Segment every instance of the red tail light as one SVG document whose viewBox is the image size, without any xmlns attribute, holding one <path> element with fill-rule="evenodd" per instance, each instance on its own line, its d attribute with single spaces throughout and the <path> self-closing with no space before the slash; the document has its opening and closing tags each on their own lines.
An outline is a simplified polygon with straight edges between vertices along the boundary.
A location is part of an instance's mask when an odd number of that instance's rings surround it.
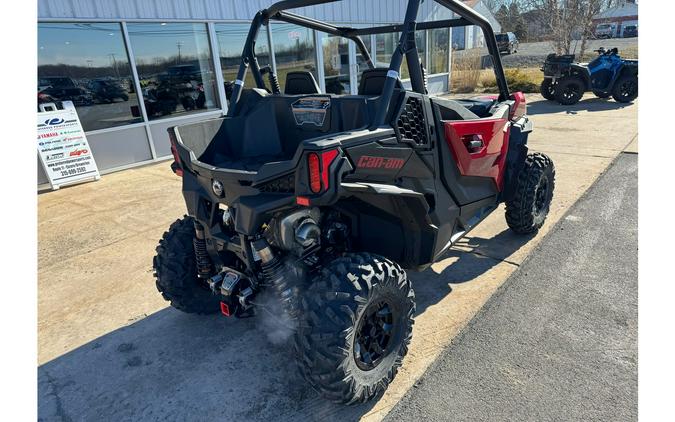
<svg viewBox="0 0 675 422">
<path fill-rule="evenodd" d="M 221 312 L 224 316 L 229 317 L 231 314 L 228 304 L 225 303 L 221 301 L 220 304 Z"/>
<path fill-rule="evenodd" d="M 335 158 L 338 154 L 338 150 L 329 150 L 321 154 L 322 168 L 321 177 L 323 184 L 324 189 L 329 189 L 329 168 L 331 164 Z"/>
<path fill-rule="evenodd" d="M 181 177 L 183 176 L 183 171 L 181 163 L 180 157 L 177 150 L 176 145 L 177 142 L 173 127 L 168 129 L 170 145 L 171 152 L 174 158 L 174 163 L 172 163 L 171 168 L 175 174 Z"/>
<path fill-rule="evenodd" d="M 309 178 L 310 184 L 310 188 L 313 193 L 319 193 L 321 190 L 321 179 L 319 158 L 316 153 L 309 153 L 308 158 Z"/>
<path fill-rule="evenodd" d="M 334 160 L 339 155 L 338 150 L 335 149 L 323 152 L 320 155 L 316 153 L 308 153 L 308 164 L 310 188 L 313 193 L 318 193 L 329 188 L 330 184 L 330 180 L 329 176 L 330 170 L 330 166 Z"/>
<path fill-rule="evenodd" d="M 526 114 L 526 100 L 525 95 L 519 91 L 512 93 L 511 98 L 514 102 L 513 109 L 510 111 L 509 116 L 510 120 L 515 120 Z"/>
</svg>

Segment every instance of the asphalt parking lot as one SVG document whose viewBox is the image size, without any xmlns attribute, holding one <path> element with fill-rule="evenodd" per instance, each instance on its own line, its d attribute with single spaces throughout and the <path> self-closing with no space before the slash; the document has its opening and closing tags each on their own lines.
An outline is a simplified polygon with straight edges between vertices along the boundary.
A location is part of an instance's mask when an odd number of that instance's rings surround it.
<svg viewBox="0 0 675 422">
<path fill-rule="evenodd" d="M 330 420 L 381 420 L 401 399 L 504 282 L 513 274 L 543 237 L 624 150 L 637 150 L 637 104 L 625 105 L 588 96 L 577 105 L 566 108 L 543 100 L 539 95 L 528 95 L 529 110 L 536 127 L 530 138 L 531 149 L 549 154 L 556 164 L 556 192 L 547 223 L 535 238 L 516 237 L 507 230 L 501 210 L 496 211 L 442 260 L 423 273 L 411 273 L 419 303 L 411 348 L 394 383 L 379 401 L 352 407 L 335 406 L 321 399 L 298 378 L 287 346 L 272 340 L 263 318 L 234 321 L 219 316 L 201 317 L 183 314 L 167 307 L 155 288 L 150 264 L 157 241 L 171 222 L 185 212 L 178 178 L 162 163 L 103 176 L 100 181 L 42 194 L 38 198 L 38 344 L 38 379 L 39 415 L 42 420 L 200 420 L 216 418 L 230 420 Z"/>
<path fill-rule="evenodd" d="M 462 420 L 491 421 L 518 420 L 593 420 L 616 421 L 637 420 L 638 304 L 638 211 L 637 154 L 622 154 L 610 168 L 572 208 L 514 275 L 493 295 L 484 307 L 386 418 L 392 421 L 424 420 L 429 421 Z"/>
</svg>

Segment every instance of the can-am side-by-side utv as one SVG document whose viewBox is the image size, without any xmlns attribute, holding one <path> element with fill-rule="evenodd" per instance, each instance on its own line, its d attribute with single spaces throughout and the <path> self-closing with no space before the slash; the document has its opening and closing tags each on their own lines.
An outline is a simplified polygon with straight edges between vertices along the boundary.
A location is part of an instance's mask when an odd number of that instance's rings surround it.
<svg viewBox="0 0 675 422">
<path fill-rule="evenodd" d="M 603 47 L 597 50 L 598 56 L 588 64 L 574 63 L 574 54 L 564 55 L 549 54 L 541 70 L 545 75 L 540 87 L 541 94 L 548 100 L 554 100 L 564 105 L 572 105 L 578 102 L 583 96 L 584 92 L 591 91 L 599 98 L 607 98 L 612 96 L 616 102 L 627 103 L 635 100 L 638 96 L 638 61 L 620 58 L 617 47 L 607 50 Z"/>
<path fill-rule="evenodd" d="M 331 0 L 285 0 L 260 11 L 253 19 L 225 117 L 169 128 L 174 171 L 182 177 L 183 193 L 189 215 L 173 223 L 160 242 L 153 263 L 158 291 L 177 309 L 193 313 L 221 313 L 240 317 L 258 314 L 271 296 L 280 309 L 279 320 L 290 326 L 301 374 L 313 388 L 332 401 L 350 403 L 365 401 L 382 394 L 397 373 L 411 341 L 415 302 L 414 291 L 404 269 L 423 270 L 442 257 L 449 248 L 504 202 L 507 223 L 516 233 L 534 233 L 544 224 L 554 190 L 554 163 L 544 154 L 528 152 L 527 139 L 532 129 L 522 92 L 509 93 L 493 31 L 487 20 L 457 0 L 436 0 L 460 17 L 441 21 L 415 22 L 421 0 L 408 0 L 403 24 L 366 28 L 339 27 L 291 13 L 288 9 L 321 4 Z M 369 68 L 362 72 L 357 95 L 323 94 L 310 72 L 288 72 L 283 94 L 273 69 L 259 64 L 254 53 L 257 33 L 271 20 L 295 24 L 354 42 Z M 415 30 L 477 25 L 483 30 L 499 87 L 499 96 L 455 101 L 427 95 L 424 70 L 415 42 Z M 388 68 L 376 68 L 361 35 L 402 33 Z M 405 56 L 412 88 L 406 91 L 398 75 Z M 256 87 L 244 88 L 246 73 L 251 71 Z"/>
</svg>

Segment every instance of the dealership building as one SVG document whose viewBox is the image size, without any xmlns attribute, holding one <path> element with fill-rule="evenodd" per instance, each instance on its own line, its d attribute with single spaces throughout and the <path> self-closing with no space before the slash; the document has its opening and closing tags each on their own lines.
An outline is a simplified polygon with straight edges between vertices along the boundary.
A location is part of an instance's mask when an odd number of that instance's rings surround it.
<svg viewBox="0 0 675 422">
<path fill-rule="evenodd" d="M 38 0 L 38 102 L 73 101 L 100 171 L 106 173 L 170 158 L 171 152 L 166 129 L 171 126 L 222 116 L 227 110 L 227 100 L 237 69 L 250 21 L 257 11 L 275 2 L 269 0 Z M 353 42 L 287 23 L 271 22 L 258 36 L 256 51 L 261 66 L 269 65 L 277 74 L 283 91 L 288 71 L 305 70 L 313 74 L 322 92 L 338 94 L 356 94 L 361 72 L 365 69 L 365 63 Z M 416 38 L 421 57 L 429 75 L 429 91 L 436 94 L 448 91 L 452 51 L 483 46 L 482 32 L 476 26 L 418 31 Z M 403 0 L 346 0 L 293 10 L 299 14 L 340 25 L 356 27 L 400 23 L 403 19 L 407 2 Z M 398 39 L 398 33 L 364 36 L 364 41 L 377 66 L 387 66 Z M 452 12 L 430 0 L 421 3 L 418 22 L 452 18 Z M 499 25 L 479 0 L 469 0 L 464 3 L 476 9 L 493 23 L 495 33 L 500 31 Z M 38 160 L 38 185 L 48 187 L 48 181 Z M 405 86 L 408 69 L 402 67 L 401 74 Z M 253 86 L 250 74 L 245 85 Z"/>
</svg>

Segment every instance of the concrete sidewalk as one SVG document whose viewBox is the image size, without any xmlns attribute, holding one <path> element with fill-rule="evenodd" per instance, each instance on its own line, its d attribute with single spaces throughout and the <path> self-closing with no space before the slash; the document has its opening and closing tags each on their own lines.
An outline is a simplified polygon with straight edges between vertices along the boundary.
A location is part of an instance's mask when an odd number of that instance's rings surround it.
<svg viewBox="0 0 675 422">
<path fill-rule="evenodd" d="M 283 347 L 269 343 L 259 320 L 232 321 L 218 317 L 194 317 L 168 309 L 153 285 L 151 262 L 158 239 L 173 220 L 185 213 L 178 179 L 164 163 L 104 176 L 101 181 L 39 195 L 39 205 L 39 415 L 44 418 L 101 419 L 199 419 L 214 418 L 241 419 L 354 418 L 380 419 L 392 408 L 461 329 L 518 266 L 549 229 L 607 167 L 637 137 L 637 104 L 625 105 L 589 97 L 568 109 L 531 94 L 527 102 L 536 129 L 530 138 L 530 149 L 549 153 L 556 165 L 556 190 L 549 220 L 537 236 L 531 239 L 513 235 L 507 229 L 501 209 L 495 212 L 441 261 L 423 273 L 410 273 L 419 301 L 412 345 L 399 375 L 381 400 L 366 405 L 346 408 L 322 401 L 296 377 L 292 359 Z"/>
<path fill-rule="evenodd" d="M 637 420 L 638 298 L 638 205 L 637 154 L 622 154 L 609 170 L 569 212 L 563 221 L 536 249 L 524 265 L 498 291 L 387 417 L 391 421 L 423 420 L 427 421 L 582 420 L 622 421 Z"/>
</svg>

